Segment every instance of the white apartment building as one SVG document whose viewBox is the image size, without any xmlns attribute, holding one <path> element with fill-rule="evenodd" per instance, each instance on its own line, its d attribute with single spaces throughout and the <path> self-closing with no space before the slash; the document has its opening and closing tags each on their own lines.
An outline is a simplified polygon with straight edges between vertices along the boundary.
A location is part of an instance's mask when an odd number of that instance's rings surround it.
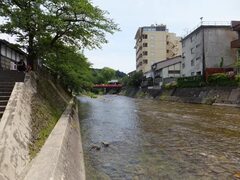
<svg viewBox="0 0 240 180">
<path fill-rule="evenodd" d="M 237 38 L 237 33 L 232 30 L 230 25 L 205 25 L 203 24 L 197 28 L 185 37 L 182 40 L 182 52 L 183 50 L 182 57 L 183 58 L 182 65 L 182 76 L 187 76 L 204 75 L 206 68 L 219 68 L 222 64 L 222 67 L 233 67 L 236 61 L 236 50 L 231 49 L 231 42 Z"/>
<path fill-rule="evenodd" d="M 178 56 L 182 54 L 182 49 L 180 39 L 181 41 L 180 37 L 178 37 L 173 33 L 168 32 L 166 25 L 152 25 L 150 26 L 140 27 L 137 32 L 135 36 L 136 43 L 135 47 L 136 51 L 136 71 L 141 71 L 145 73 L 151 70 L 151 66 L 155 63 L 161 61 Z"/>
</svg>

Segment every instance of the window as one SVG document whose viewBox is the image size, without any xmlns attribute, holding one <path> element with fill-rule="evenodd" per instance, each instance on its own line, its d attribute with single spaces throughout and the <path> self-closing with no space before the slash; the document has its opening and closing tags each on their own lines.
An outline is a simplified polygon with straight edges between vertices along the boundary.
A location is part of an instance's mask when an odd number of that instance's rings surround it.
<svg viewBox="0 0 240 180">
<path fill-rule="evenodd" d="M 191 42 L 193 42 L 193 36 L 190 38 Z"/>
<path fill-rule="evenodd" d="M 184 70 L 185 66 L 185 63 L 182 63 L 182 67 Z"/>
<path fill-rule="evenodd" d="M 182 58 L 185 58 L 185 52 L 182 53 Z"/>
<path fill-rule="evenodd" d="M 201 75 L 201 71 L 199 71 L 195 74 L 199 76 Z"/>
<path fill-rule="evenodd" d="M 182 41 L 182 47 L 185 47 L 185 42 Z"/>
<path fill-rule="evenodd" d="M 148 47 L 148 43 L 143 43 L 143 47 Z"/>
<path fill-rule="evenodd" d="M 168 73 L 171 74 L 180 74 L 180 70 L 169 70 Z"/>
<path fill-rule="evenodd" d="M 195 37 L 197 38 L 199 33 L 200 32 L 196 32 Z"/>
<path fill-rule="evenodd" d="M 194 76 L 194 72 L 191 72 L 191 76 Z"/>
<path fill-rule="evenodd" d="M 191 48 L 191 54 L 195 53 L 194 52 L 194 48 Z"/>
<path fill-rule="evenodd" d="M 144 34 L 142 35 L 143 39 L 147 39 L 148 37 L 148 35 L 146 34 Z"/>
<path fill-rule="evenodd" d="M 194 66 L 195 62 L 194 64 L 194 59 L 192 59 L 191 62 L 191 66 Z"/>
<path fill-rule="evenodd" d="M 143 62 L 143 64 L 148 64 L 148 60 L 146 59 L 144 59 Z"/>
<path fill-rule="evenodd" d="M 143 55 L 148 55 L 148 51 L 143 51 Z"/>
<path fill-rule="evenodd" d="M 201 57 L 197 57 L 196 60 L 197 61 L 201 59 Z"/>
</svg>

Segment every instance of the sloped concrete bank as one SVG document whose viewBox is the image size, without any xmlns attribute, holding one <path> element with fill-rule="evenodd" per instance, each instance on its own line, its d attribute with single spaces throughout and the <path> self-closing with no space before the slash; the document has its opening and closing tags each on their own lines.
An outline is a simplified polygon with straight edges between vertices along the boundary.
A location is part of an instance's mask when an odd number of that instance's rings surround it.
<svg viewBox="0 0 240 180">
<path fill-rule="evenodd" d="M 155 89 L 144 89 L 130 88 L 121 93 L 124 95 L 131 97 L 138 98 L 153 98 L 162 100 L 166 101 L 170 101 L 188 103 L 206 104 L 211 105 L 219 105 L 223 106 L 240 107 L 240 88 L 236 87 L 203 87 L 199 88 L 177 88 L 168 90 L 164 89 L 165 90 Z"/>
<path fill-rule="evenodd" d="M 83 153 L 81 140 L 80 127 L 78 117 L 78 106 L 71 102 L 68 106 L 65 111 L 62 115 L 55 127 L 39 153 L 36 157 L 25 170 L 20 179 L 29 180 L 43 180 L 56 180 L 60 179 L 63 180 L 77 180 L 75 179 L 84 180 L 85 178 L 85 171 Z"/>
<path fill-rule="evenodd" d="M 171 90 L 164 90 L 158 98 L 162 100 L 170 101 L 174 101 L 188 103 L 208 104 L 211 105 L 219 105 L 226 106 L 239 107 L 240 103 L 240 88 L 234 87 L 203 87 L 201 88 L 178 88 Z"/>
</svg>

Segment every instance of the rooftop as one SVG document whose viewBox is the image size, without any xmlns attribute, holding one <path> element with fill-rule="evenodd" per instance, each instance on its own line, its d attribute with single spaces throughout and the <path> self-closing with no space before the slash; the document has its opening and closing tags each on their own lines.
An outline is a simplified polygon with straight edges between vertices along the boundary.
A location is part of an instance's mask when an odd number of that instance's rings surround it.
<svg viewBox="0 0 240 180">
<path fill-rule="evenodd" d="M 178 63 L 181 63 L 182 59 L 182 57 L 180 56 L 176 56 L 176 57 L 169 59 L 168 59 L 154 63 L 152 66 L 152 68 L 156 70 L 164 68 Z"/>
<path fill-rule="evenodd" d="M 136 39 L 141 35 L 144 30 L 144 32 L 157 31 L 168 31 L 167 27 L 165 27 L 167 26 L 163 24 L 157 25 L 159 24 L 153 24 L 149 26 L 147 26 L 139 27 L 136 33 L 135 38 Z"/>
<path fill-rule="evenodd" d="M 229 21 L 203 21 L 194 28 L 190 31 L 187 31 L 187 33 L 183 38 L 182 40 L 185 40 L 186 39 L 194 33 L 198 31 L 203 28 L 230 28 L 231 26 L 231 22 Z"/>
<path fill-rule="evenodd" d="M 23 55 L 26 55 L 26 53 L 20 49 L 18 45 L 14 44 L 11 43 L 3 39 L 0 39 L 0 44 L 4 44 L 12 49 L 13 49 L 19 53 Z"/>
</svg>

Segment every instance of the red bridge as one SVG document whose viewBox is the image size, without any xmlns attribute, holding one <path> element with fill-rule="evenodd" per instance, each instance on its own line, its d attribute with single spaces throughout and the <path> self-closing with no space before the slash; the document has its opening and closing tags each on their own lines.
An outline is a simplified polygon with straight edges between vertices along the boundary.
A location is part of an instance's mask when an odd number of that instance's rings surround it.
<svg viewBox="0 0 240 180">
<path fill-rule="evenodd" d="M 114 88 L 118 89 L 122 88 L 122 85 L 120 84 L 97 84 L 92 87 L 94 88 L 107 88 L 114 89 Z"/>
</svg>

